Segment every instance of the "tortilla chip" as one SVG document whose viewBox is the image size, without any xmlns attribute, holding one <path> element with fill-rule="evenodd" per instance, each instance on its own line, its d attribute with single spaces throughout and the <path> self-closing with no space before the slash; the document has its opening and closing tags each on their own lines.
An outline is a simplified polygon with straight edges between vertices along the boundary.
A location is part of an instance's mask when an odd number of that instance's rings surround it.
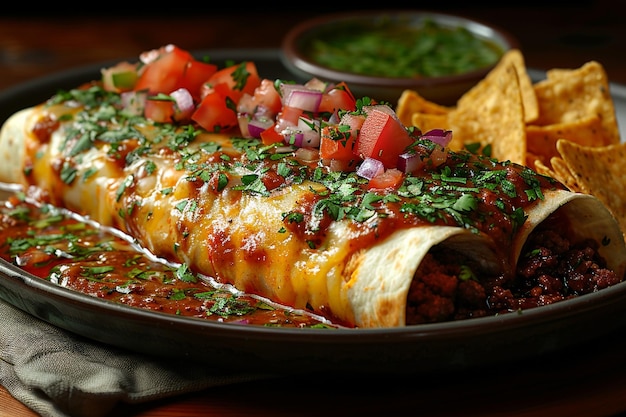
<svg viewBox="0 0 626 417">
<path fill-rule="evenodd" d="M 601 121 L 601 128 L 598 133 L 605 144 L 616 144 L 620 142 L 620 138 L 613 100 L 610 95 L 608 79 L 604 68 L 595 61 L 591 61 L 576 69 L 555 69 L 547 71 L 547 79 L 535 83 L 534 88 L 539 107 L 539 116 L 534 125 L 546 125 L 576 122 L 591 116 L 597 116 Z"/>
<path fill-rule="evenodd" d="M 589 194 L 588 190 L 585 190 L 582 185 L 578 182 L 576 178 L 573 174 L 564 160 L 560 157 L 555 157 L 550 159 L 550 165 L 552 166 L 555 173 L 555 178 L 568 187 L 571 191 L 584 193 Z"/>
<path fill-rule="evenodd" d="M 397 111 L 404 124 L 419 127 L 423 132 L 436 128 L 452 130 L 453 134 L 449 149 L 460 150 L 471 144 L 479 143 L 483 149 L 490 147 L 492 157 L 526 165 L 539 173 L 556 179 L 572 191 L 594 195 L 614 213 L 621 225 L 626 226 L 626 206 L 621 200 L 626 198 L 626 145 L 621 145 L 614 104 L 609 91 L 609 83 L 603 67 L 595 61 L 591 61 L 576 69 L 553 69 L 546 72 L 546 79 L 532 84 L 520 50 L 514 50 L 507 53 L 485 77 L 459 99 L 455 107 L 445 107 L 428 101 L 414 91 L 405 91 L 399 101 Z"/>
<path fill-rule="evenodd" d="M 449 108 L 430 101 L 421 96 L 417 91 L 411 90 L 404 90 L 400 97 L 396 109 L 396 114 L 405 126 L 411 126 L 411 118 L 413 114 L 418 113 L 441 115 L 447 114 L 450 109 Z"/>
<path fill-rule="evenodd" d="M 524 164 L 526 160 L 526 139 L 523 106 L 517 71 L 514 64 L 504 59 L 493 68 L 485 78 L 463 95 L 456 107 L 448 113 L 449 128 L 453 131 L 453 138 L 449 146 L 453 150 L 462 149 L 465 144 L 478 142 L 484 147 L 490 146 L 492 150 L 491 156 L 499 160 L 509 160 L 516 163 Z"/>
<path fill-rule="evenodd" d="M 502 58 L 503 61 L 512 63 L 515 67 L 518 75 L 518 79 L 521 93 L 524 112 L 524 122 L 529 123 L 533 122 L 539 117 L 539 110 L 537 98 L 534 90 L 532 81 L 527 71 L 524 58 L 520 50 L 514 49 L 507 52 Z"/>
<path fill-rule="evenodd" d="M 538 173 L 555 179 L 572 191 L 577 192 L 581 192 L 580 187 L 564 162 L 560 157 L 556 157 L 551 159 L 548 165 L 539 160 L 534 160 L 534 170 Z"/>
<path fill-rule="evenodd" d="M 537 173 L 557 179 L 556 174 L 550 167 L 545 164 L 540 160 L 535 160 L 533 161 L 534 169 Z"/>
<path fill-rule="evenodd" d="M 557 148 L 564 162 L 580 187 L 581 192 L 593 195 L 604 203 L 617 219 L 623 231 L 626 231 L 626 143 L 621 143 L 600 147 L 583 146 L 566 140 L 558 140 Z"/>
<path fill-rule="evenodd" d="M 433 114 L 421 113 L 417 112 L 412 115 L 411 120 L 411 125 L 419 128 L 424 133 L 432 129 L 440 129 L 449 130 L 448 118 L 446 114 Z"/>
<path fill-rule="evenodd" d="M 530 125 L 526 127 L 527 150 L 536 156 L 545 163 L 553 157 L 559 156 L 556 146 L 556 142 L 560 139 L 565 139 L 586 146 L 603 146 L 611 144 L 612 138 L 607 138 L 602 135 L 602 120 L 595 115 L 591 115 L 569 123 L 558 123 L 544 126 Z"/>
</svg>

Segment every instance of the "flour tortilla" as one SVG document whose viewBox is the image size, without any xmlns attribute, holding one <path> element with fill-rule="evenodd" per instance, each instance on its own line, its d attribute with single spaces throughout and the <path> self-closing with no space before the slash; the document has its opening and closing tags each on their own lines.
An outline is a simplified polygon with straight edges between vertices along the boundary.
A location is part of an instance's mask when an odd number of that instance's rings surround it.
<svg viewBox="0 0 626 417">
<path fill-rule="evenodd" d="M 357 321 L 368 327 L 388 326 L 392 327 L 404 325 L 407 295 L 414 274 L 427 252 L 434 246 L 439 244 L 483 261 L 483 272 L 493 273 L 499 266 L 489 242 L 456 227 L 431 226 L 404 230 L 394 234 L 387 241 L 368 250 L 355 274 L 352 285 L 348 290 Z M 614 270 L 618 276 L 623 276 L 626 271 L 626 247 L 617 222 L 605 206 L 596 198 L 590 195 L 560 190 L 545 192 L 545 199 L 537 202 L 528 212 L 528 219 L 512 246 L 510 263 L 516 265 L 525 243 L 532 232 L 555 212 L 559 211 L 569 219 L 576 238 L 591 238 L 599 242 L 606 242 L 598 248 L 600 255 L 606 259 L 608 268 Z"/>
<path fill-rule="evenodd" d="M 571 228 L 576 238 L 591 238 L 599 242 L 606 242 L 599 249 L 599 253 L 607 262 L 607 266 L 616 272 L 617 276 L 623 276 L 626 271 L 626 251 L 625 242 L 618 223 L 616 219 L 602 202 L 592 195 L 561 190 L 544 191 L 544 198 L 528 211 L 528 218 L 513 247 L 512 253 L 513 257 L 512 262 L 516 264 L 522 251 L 523 246 L 534 229 L 557 211 L 565 215 L 571 221 Z"/>
<path fill-rule="evenodd" d="M 281 215 L 299 204 L 297 195 L 312 184 L 302 184 L 291 192 L 265 199 L 245 196 L 236 204 L 216 200 L 204 208 L 201 226 L 190 229 L 188 241 L 194 243 L 185 255 L 187 262 L 208 274 L 233 275 L 235 288 L 261 288 L 275 301 L 301 308 L 307 305 L 332 311 L 335 316 L 346 323 L 360 327 L 396 327 L 406 325 L 407 298 L 411 283 L 419 266 L 430 249 L 437 246 L 461 252 L 481 261 L 482 272 L 495 273 L 503 266 L 489 238 L 460 227 L 444 226 L 423 226 L 398 230 L 384 240 L 357 252 L 349 252 L 349 226 L 339 221 L 330 229 L 332 247 L 322 252 L 309 251 L 288 239 L 258 242 L 266 248 L 267 260 L 249 267 L 242 250 L 235 251 L 228 271 L 213 270 L 215 260 L 207 259 L 208 229 L 221 227 L 233 232 L 231 244 L 243 245 L 247 242 L 240 236 L 259 238 L 274 233 L 283 225 Z M 545 199 L 537 202 L 528 212 L 528 220 L 512 248 L 511 261 L 516 262 L 530 233 L 556 210 L 562 210 L 571 219 L 578 235 L 609 243 L 600 249 L 600 254 L 606 258 L 609 266 L 623 277 L 626 267 L 626 248 L 618 224 L 600 201 L 591 196 L 565 191 L 545 192 Z M 31 140 L 28 136 L 30 115 L 35 109 L 19 111 L 7 121 L 0 132 L 0 151 L 7 162 L 0 167 L 0 181 L 27 185 L 24 170 L 26 148 Z M 93 216 L 106 222 L 108 217 L 102 212 L 114 212 L 115 206 L 102 187 L 95 191 L 87 189 L 85 183 L 77 181 L 76 188 L 65 190 L 60 198 L 66 206 L 78 205 L 89 206 L 81 195 L 90 195 Z M 172 249 L 172 238 L 181 232 L 176 229 L 176 221 L 154 221 L 137 232 L 137 241 L 159 256 L 164 248 Z M 178 200 L 159 197 L 158 201 L 148 196 L 143 201 L 141 209 L 159 218 L 171 216 Z M 107 176 L 114 174 L 103 169 Z M 47 184 L 44 177 L 41 184 Z"/>
</svg>

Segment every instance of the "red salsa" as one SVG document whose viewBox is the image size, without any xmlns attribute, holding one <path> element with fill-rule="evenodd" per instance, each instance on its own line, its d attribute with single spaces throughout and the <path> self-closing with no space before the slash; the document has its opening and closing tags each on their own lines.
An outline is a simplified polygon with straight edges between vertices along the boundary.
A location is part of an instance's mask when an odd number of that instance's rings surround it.
<svg viewBox="0 0 626 417">
<path fill-rule="evenodd" d="M 216 286 L 190 271 L 185 265 L 175 266 L 155 259 L 133 245 L 120 234 L 99 226 L 52 206 L 28 203 L 16 195 L 8 199 L 0 208 L 0 257 L 20 267 L 27 272 L 58 285 L 95 297 L 149 310 L 222 322 L 296 328 L 315 327 L 330 328 L 335 326 L 315 316 L 276 305 L 260 298 Z"/>
</svg>

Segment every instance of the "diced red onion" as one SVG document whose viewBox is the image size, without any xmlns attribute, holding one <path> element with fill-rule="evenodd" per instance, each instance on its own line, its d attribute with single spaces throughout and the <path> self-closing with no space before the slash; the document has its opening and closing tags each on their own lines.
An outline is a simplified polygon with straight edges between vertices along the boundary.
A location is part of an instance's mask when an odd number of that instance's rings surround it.
<svg viewBox="0 0 626 417">
<path fill-rule="evenodd" d="M 409 152 L 398 155 L 397 169 L 405 173 L 410 173 L 414 172 L 420 168 L 424 163 L 419 154 L 411 153 L 407 153 Z"/>
<path fill-rule="evenodd" d="M 422 139 L 426 139 L 445 147 L 449 144 L 452 139 L 452 130 L 437 129 L 433 129 L 428 131 L 421 136 Z"/>
<path fill-rule="evenodd" d="M 248 125 L 248 131 L 250 136 L 256 138 L 260 138 L 260 133 L 272 126 L 274 122 L 269 118 L 261 118 L 259 119 L 253 119 L 249 120 Z"/>
<path fill-rule="evenodd" d="M 303 142 L 304 136 L 300 130 L 292 128 L 287 128 L 281 132 L 284 138 L 284 142 L 289 145 L 292 145 L 297 147 L 301 147 Z"/>
<path fill-rule="evenodd" d="M 373 158 L 367 157 L 361 164 L 357 169 L 356 174 L 360 176 L 369 180 L 380 174 L 384 172 L 384 166 L 382 162 L 378 160 Z"/>
<path fill-rule="evenodd" d="M 191 93 L 185 88 L 180 88 L 169 94 L 174 99 L 176 109 L 175 120 L 181 120 L 190 118 L 195 108 L 195 105 Z"/>
<path fill-rule="evenodd" d="M 320 141 L 320 121 L 315 119 L 311 119 L 300 116 L 298 123 L 297 128 L 301 130 L 303 134 L 303 139 L 302 146 L 319 147 Z"/>
<path fill-rule="evenodd" d="M 287 97 L 283 99 L 283 103 L 288 106 L 304 110 L 310 112 L 315 112 L 318 110 L 322 97 L 322 92 L 306 89 L 298 90 L 300 89 L 294 89 L 289 93 Z"/>
<path fill-rule="evenodd" d="M 249 324 L 251 323 L 249 319 L 245 318 L 247 319 L 239 319 L 230 321 L 229 324 L 250 325 Z"/>
<path fill-rule="evenodd" d="M 284 101 L 289 95 L 292 91 L 297 89 L 300 90 L 305 90 L 308 88 L 302 84 L 282 83 L 279 86 L 279 91 L 283 101 L 283 104 L 285 104 Z"/>
<path fill-rule="evenodd" d="M 302 142 L 300 146 L 319 148 L 320 144 L 321 137 L 319 132 L 312 130 L 305 130 L 307 131 L 302 131 Z"/>
</svg>

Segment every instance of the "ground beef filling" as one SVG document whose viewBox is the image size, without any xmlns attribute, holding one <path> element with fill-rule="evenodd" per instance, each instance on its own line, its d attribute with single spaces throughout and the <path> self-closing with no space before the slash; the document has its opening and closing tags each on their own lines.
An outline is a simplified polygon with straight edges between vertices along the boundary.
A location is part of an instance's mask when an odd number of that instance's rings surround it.
<svg viewBox="0 0 626 417">
<path fill-rule="evenodd" d="M 618 283 L 623 279 L 607 268 L 605 261 L 598 253 L 598 242 L 588 240 L 574 244 L 554 230 L 537 230 L 529 239 L 518 263 L 515 277 L 506 279 L 502 276 L 475 276 L 467 271 L 479 271 L 474 261 L 461 253 L 439 248 L 435 248 L 427 255 L 417 271 L 409 291 L 407 307 L 407 324 L 416 324 L 448 321 L 501 314 L 549 304 L 584 294 L 591 293 Z"/>
</svg>

